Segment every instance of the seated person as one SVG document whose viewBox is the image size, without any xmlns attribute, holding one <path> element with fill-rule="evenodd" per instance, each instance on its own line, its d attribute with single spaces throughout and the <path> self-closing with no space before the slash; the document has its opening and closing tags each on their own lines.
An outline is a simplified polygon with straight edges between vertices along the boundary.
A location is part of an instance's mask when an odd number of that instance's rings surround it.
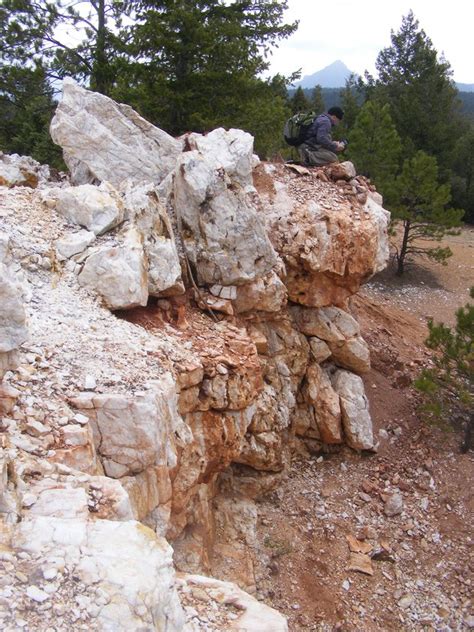
<svg viewBox="0 0 474 632">
<path fill-rule="evenodd" d="M 339 161 L 336 153 L 343 152 L 347 144 L 337 141 L 333 141 L 331 133 L 332 127 L 338 125 L 343 118 L 344 114 L 343 110 L 339 107 L 335 106 L 330 108 L 327 113 L 323 113 L 316 117 L 309 129 L 304 143 L 298 146 L 298 152 L 303 163 L 307 166 L 320 166 Z"/>
</svg>

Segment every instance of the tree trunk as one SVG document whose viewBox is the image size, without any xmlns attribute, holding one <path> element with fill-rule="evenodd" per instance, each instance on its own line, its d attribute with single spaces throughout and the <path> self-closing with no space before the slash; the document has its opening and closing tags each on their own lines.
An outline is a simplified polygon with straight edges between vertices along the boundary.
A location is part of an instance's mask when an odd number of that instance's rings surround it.
<svg viewBox="0 0 474 632">
<path fill-rule="evenodd" d="M 108 95 L 110 87 L 108 62 L 106 52 L 106 31 L 105 8 L 105 0 L 98 0 L 97 5 L 98 26 L 97 35 L 95 56 L 93 68 L 93 72 L 91 78 L 91 84 L 94 89 L 101 94 Z"/>
<path fill-rule="evenodd" d="M 408 245 L 408 240 L 411 223 L 411 220 L 404 220 L 404 231 L 402 244 L 400 252 L 397 256 L 397 275 L 402 276 L 404 272 L 404 266 L 405 258 L 407 253 Z"/>
</svg>

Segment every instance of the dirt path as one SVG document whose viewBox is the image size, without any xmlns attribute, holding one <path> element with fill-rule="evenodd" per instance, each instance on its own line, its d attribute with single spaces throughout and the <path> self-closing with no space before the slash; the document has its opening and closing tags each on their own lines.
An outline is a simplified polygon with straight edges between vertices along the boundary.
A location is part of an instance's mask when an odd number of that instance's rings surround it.
<svg viewBox="0 0 474 632">
<path fill-rule="evenodd" d="M 408 271 L 403 283 L 387 271 L 372 280 L 352 305 L 372 352 L 372 371 L 364 378 L 376 433 L 381 443 L 377 454 L 359 455 L 347 450 L 296 461 L 282 487 L 260 504 L 258 590 L 263 599 L 289 616 L 291 632 L 311 630 L 334 631 L 436 630 L 440 632 L 474 629 L 473 581 L 474 453 L 459 454 L 460 436 L 425 426 L 416 415 L 416 395 L 409 383 L 430 357 L 422 342 L 427 335 L 426 318 L 453 323 L 455 309 L 467 302 L 469 285 L 474 285 L 474 232 L 470 230 L 448 240 L 454 254 L 447 268 L 427 262 Z M 389 517 L 385 501 L 390 499 L 401 512 Z M 349 567 L 362 567 L 365 573 Z"/>
</svg>

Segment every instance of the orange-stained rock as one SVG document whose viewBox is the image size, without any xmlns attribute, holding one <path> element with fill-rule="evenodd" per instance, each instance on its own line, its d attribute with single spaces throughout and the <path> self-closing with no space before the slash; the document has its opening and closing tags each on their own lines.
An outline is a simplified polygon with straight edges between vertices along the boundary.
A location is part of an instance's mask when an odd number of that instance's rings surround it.
<svg viewBox="0 0 474 632">
<path fill-rule="evenodd" d="M 311 170 L 309 175 L 298 176 L 289 172 L 283 165 L 258 165 L 260 171 L 268 169 L 274 179 L 274 189 L 260 188 L 259 193 L 261 198 L 262 212 L 273 246 L 284 262 L 287 269 L 286 284 L 290 301 L 310 306 L 344 305 L 346 299 L 357 291 L 363 282 L 385 267 L 389 255 L 387 232 L 389 213 L 370 198 L 363 205 L 331 183 L 322 181 L 315 175 L 317 170 Z M 257 188 L 262 179 L 257 177 L 255 181 Z"/>
</svg>

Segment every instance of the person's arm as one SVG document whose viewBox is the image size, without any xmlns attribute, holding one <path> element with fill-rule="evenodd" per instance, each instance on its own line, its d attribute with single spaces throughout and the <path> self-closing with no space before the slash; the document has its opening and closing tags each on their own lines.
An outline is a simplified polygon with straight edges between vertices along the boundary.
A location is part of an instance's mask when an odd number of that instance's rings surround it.
<svg viewBox="0 0 474 632">
<path fill-rule="evenodd" d="M 316 144 L 320 145 L 324 148 L 334 152 L 341 151 L 341 144 L 337 142 L 332 140 L 331 131 L 332 126 L 330 120 L 326 117 L 317 118 L 318 123 L 316 131 L 316 135 L 315 140 Z"/>
</svg>

